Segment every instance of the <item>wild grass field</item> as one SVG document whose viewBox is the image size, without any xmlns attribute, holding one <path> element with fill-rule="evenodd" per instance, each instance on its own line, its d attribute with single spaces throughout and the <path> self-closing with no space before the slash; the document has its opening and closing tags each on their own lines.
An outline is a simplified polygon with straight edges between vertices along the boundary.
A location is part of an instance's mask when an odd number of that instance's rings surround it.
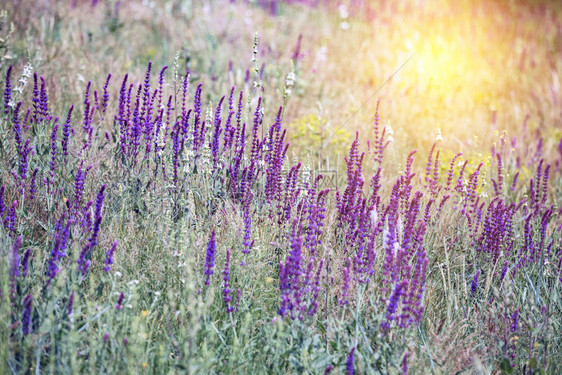
<svg viewBox="0 0 562 375">
<path fill-rule="evenodd" d="M 562 373 L 562 4 L 554 1 L 284 0 L 92 0 L 8 0 L 0 4 L 0 160 L 0 374 L 56 373 L 213 374 L 556 374 Z"/>
</svg>

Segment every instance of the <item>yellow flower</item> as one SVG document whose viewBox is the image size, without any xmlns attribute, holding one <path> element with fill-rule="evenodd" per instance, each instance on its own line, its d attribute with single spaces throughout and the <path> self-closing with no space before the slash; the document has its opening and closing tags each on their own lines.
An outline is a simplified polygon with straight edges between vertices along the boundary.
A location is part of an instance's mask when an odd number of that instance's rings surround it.
<svg viewBox="0 0 562 375">
<path fill-rule="evenodd" d="M 145 362 L 143 362 L 142 365 L 143 368 L 147 368 L 148 364 Z"/>
<path fill-rule="evenodd" d="M 143 310 L 141 313 L 141 315 L 144 319 L 145 318 L 148 316 L 149 312 L 147 310 Z"/>
<path fill-rule="evenodd" d="M 266 279 L 266 283 L 268 283 L 268 284 L 272 282 L 274 280 L 270 277 L 267 277 Z"/>
</svg>

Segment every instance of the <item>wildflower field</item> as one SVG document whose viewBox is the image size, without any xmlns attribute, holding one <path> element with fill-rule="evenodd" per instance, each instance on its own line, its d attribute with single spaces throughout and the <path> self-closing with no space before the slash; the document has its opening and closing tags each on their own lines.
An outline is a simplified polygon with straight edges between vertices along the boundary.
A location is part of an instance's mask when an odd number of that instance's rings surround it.
<svg viewBox="0 0 562 375">
<path fill-rule="evenodd" d="M 0 273 L 0 374 L 130 374 L 561 374 L 562 368 L 562 5 L 558 1 L 380 0 L 129 0 L 4 0 L 0 5 Z"/>
</svg>

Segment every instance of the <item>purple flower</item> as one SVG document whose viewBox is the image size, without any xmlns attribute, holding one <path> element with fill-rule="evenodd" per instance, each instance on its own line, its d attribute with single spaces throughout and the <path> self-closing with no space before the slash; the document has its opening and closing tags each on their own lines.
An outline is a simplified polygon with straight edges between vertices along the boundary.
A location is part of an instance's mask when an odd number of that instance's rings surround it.
<svg viewBox="0 0 562 375">
<path fill-rule="evenodd" d="M 16 292 L 17 288 L 17 278 L 19 275 L 19 252 L 21 245 L 22 240 L 22 236 L 19 236 L 14 243 L 12 249 L 10 256 L 10 272 L 9 270 L 10 278 L 10 301 L 13 307 L 15 303 Z"/>
<path fill-rule="evenodd" d="M 454 172 L 454 165 L 457 159 L 461 156 L 462 156 L 462 153 L 458 153 L 451 161 L 450 166 L 448 172 L 447 184 L 445 188 L 445 191 L 449 191 L 450 189 L 453 178 Z"/>
<path fill-rule="evenodd" d="M 223 290 L 223 295 L 227 313 L 231 313 L 235 308 L 230 305 L 232 301 L 232 295 L 231 297 L 232 292 L 229 285 L 230 277 L 230 249 L 227 248 L 226 256 L 225 265 L 223 273 L 224 277 L 223 278 L 224 283 Z"/>
<path fill-rule="evenodd" d="M 31 293 L 24 298 L 23 305 L 23 313 L 21 323 L 22 321 L 22 332 L 24 336 L 28 335 L 30 331 L 31 319 L 33 304 L 33 297 Z"/>
<path fill-rule="evenodd" d="M 241 291 L 242 290 L 238 288 L 237 290 L 236 301 L 236 307 L 235 311 L 238 312 L 240 307 Z"/>
<path fill-rule="evenodd" d="M 5 218 L 4 219 L 4 224 L 5 228 L 9 230 L 11 232 L 13 232 L 9 235 L 12 236 L 12 233 L 15 232 L 16 228 L 16 221 L 17 217 L 16 215 L 17 201 L 14 201 L 12 205 L 8 211 Z"/>
<path fill-rule="evenodd" d="M 15 241 L 13 245 L 11 254 L 10 259 L 10 280 L 14 281 L 19 275 L 19 251 L 21 246 L 22 240 L 22 236 L 18 236 Z"/>
<path fill-rule="evenodd" d="M 38 172 L 38 170 L 40 169 L 36 168 L 35 169 L 33 172 L 31 177 L 29 190 L 30 194 L 30 200 L 33 200 L 35 196 L 36 190 L 36 176 Z"/>
<path fill-rule="evenodd" d="M 161 110 L 160 109 L 162 105 L 162 95 L 164 79 L 164 74 L 168 67 L 169 66 L 164 66 L 161 70 L 159 76 L 159 85 L 158 92 L 159 94 L 157 110 Z"/>
<path fill-rule="evenodd" d="M 4 215 L 5 209 L 4 195 L 5 187 L 3 184 L 0 188 L 0 217 L 2 217 Z"/>
<path fill-rule="evenodd" d="M 398 307 L 398 305 L 403 289 L 407 287 L 408 283 L 408 280 L 404 280 L 395 286 L 394 290 L 391 296 L 388 301 L 388 305 L 386 314 L 385 319 L 382 323 L 382 329 L 385 334 L 390 330 L 391 323 L 395 318 L 395 313 Z"/>
<path fill-rule="evenodd" d="M 72 315 L 73 311 L 73 306 L 75 293 L 73 289 L 69 297 L 67 310 L 68 314 L 68 315 Z"/>
<path fill-rule="evenodd" d="M 248 206 L 247 208 L 246 206 L 243 210 L 244 226 L 243 248 L 242 252 L 245 254 L 248 254 L 253 246 L 254 242 L 251 238 L 251 217 Z"/>
<path fill-rule="evenodd" d="M 21 151 L 19 174 L 21 179 L 21 180 L 25 180 L 27 178 L 28 164 L 28 158 L 29 154 L 33 149 L 33 148 L 30 144 L 30 139 L 28 138 L 25 145 Z"/>
<path fill-rule="evenodd" d="M 102 112 L 104 115 L 107 108 L 109 100 L 108 88 L 109 82 L 111 78 L 111 74 L 108 74 L 108 76 L 103 88 L 103 94 L 101 106 Z"/>
<path fill-rule="evenodd" d="M 303 268 L 302 247 L 303 239 L 299 234 L 302 228 L 298 227 L 297 220 L 293 220 L 292 231 L 290 241 L 291 250 L 285 262 L 281 262 L 279 274 L 280 274 L 279 287 L 282 294 L 282 299 L 279 314 L 282 316 L 289 316 L 294 319 L 302 314 L 306 307 L 303 303 L 303 287 L 305 287 L 303 277 L 305 273 Z"/>
<path fill-rule="evenodd" d="M 32 100 L 33 106 L 33 121 L 36 125 L 39 121 L 41 110 L 41 106 L 40 108 L 41 102 L 40 91 L 39 91 L 37 75 L 38 74 L 34 73 L 34 79 L 33 96 Z"/>
<path fill-rule="evenodd" d="M 6 76 L 5 86 L 4 97 L 4 114 L 8 116 L 10 106 L 11 98 L 11 77 L 12 67 L 11 64 L 8 68 Z"/>
<path fill-rule="evenodd" d="M 28 109 L 25 116 L 23 121 L 22 126 L 25 132 L 27 132 L 29 129 L 29 117 L 31 110 L 31 108 L 28 108 Z"/>
<path fill-rule="evenodd" d="M 354 352 L 356 348 L 354 347 L 353 347 L 350 352 L 347 358 L 346 365 L 346 375 L 353 375 L 354 373 L 354 363 L 353 365 L 354 359 Z"/>
<path fill-rule="evenodd" d="M 90 133 L 91 122 L 90 111 L 89 91 L 91 86 L 91 81 L 89 81 L 86 88 L 85 92 L 84 107 L 84 112 L 83 129 L 85 133 L 85 134 L 89 135 Z"/>
<path fill-rule="evenodd" d="M 80 166 L 75 176 L 74 183 L 74 201 L 73 208 L 76 213 L 79 210 L 82 202 L 82 196 L 84 191 L 86 178 L 89 171 L 92 167 L 92 164 L 85 169 L 83 169 L 83 165 L 81 161 Z"/>
<path fill-rule="evenodd" d="M 145 76 L 144 85 L 143 106 L 141 110 L 142 114 L 144 115 L 146 110 L 146 106 L 148 105 L 150 98 L 150 80 L 152 63 L 150 60 L 148 63 L 147 71 Z M 143 117 L 145 116 L 140 116 Z"/>
<path fill-rule="evenodd" d="M 519 310 L 517 310 L 512 314 L 511 319 L 512 323 L 510 328 L 511 332 L 517 332 L 519 328 Z"/>
<path fill-rule="evenodd" d="M 68 159 L 68 147 L 70 134 L 71 130 L 72 112 L 74 108 L 73 104 L 69 109 L 66 121 L 64 124 L 63 129 L 63 137 L 61 142 L 62 146 L 63 156 Z"/>
<path fill-rule="evenodd" d="M 123 308 L 124 294 L 122 291 L 121 293 L 116 306 L 115 306 L 118 311 L 121 311 Z"/>
<path fill-rule="evenodd" d="M 190 77 L 189 70 L 187 70 L 183 80 L 182 87 L 182 102 L 181 111 L 182 121 L 185 120 L 186 108 L 186 103 L 187 95 L 189 84 L 189 79 Z"/>
<path fill-rule="evenodd" d="M 113 256 L 115 251 L 118 244 L 118 241 L 116 240 L 106 254 L 106 258 L 104 263 L 106 264 L 105 268 L 103 269 L 107 272 L 109 272 L 113 263 Z"/>
<path fill-rule="evenodd" d="M 231 90 L 228 102 L 229 104 L 229 114 L 227 120 L 225 124 L 224 135 L 224 150 L 230 150 L 232 145 L 233 136 L 236 129 L 232 125 L 232 117 L 235 113 L 233 110 L 233 98 L 235 87 L 233 86 Z"/>
<path fill-rule="evenodd" d="M 21 262 L 22 272 L 22 276 L 25 277 L 26 277 L 28 273 L 29 259 L 31 254 L 31 250 L 29 247 L 24 254 L 24 256 Z"/>
<path fill-rule="evenodd" d="M 50 121 L 51 117 L 49 113 L 48 102 L 48 97 L 46 89 L 46 84 L 44 79 L 41 75 L 40 79 L 41 81 L 40 106 L 40 108 L 41 116 L 40 121 Z"/>
<path fill-rule="evenodd" d="M 129 91 L 129 96 L 127 93 L 127 85 L 128 73 L 124 77 L 120 90 L 119 103 L 118 108 L 118 112 L 115 117 L 115 122 L 121 126 L 119 126 L 120 134 L 120 142 L 121 150 L 125 155 L 126 151 L 126 145 L 128 126 L 128 118 L 126 115 L 126 106 L 130 105 L 130 88 Z"/>
<path fill-rule="evenodd" d="M 402 371 L 404 375 L 407 375 L 408 373 L 408 364 L 409 352 L 406 351 L 406 352 L 403 359 L 402 364 Z"/>
<path fill-rule="evenodd" d="M 62 257 L 66 256 L 65 251 L 70 233 L 70 226 L 72 225 L 72 221 L 73 220 L 69 219 L 63 228 L 63 224 L 66 218 L 66 214 L 62 214 L 64 215 L 57 221 L 55 228 L 53 249 L 52 249 L 48 267 L 49 271 L 49 278 L 48 282 L 55 278 L 58 272 L 58 265 Z"/>
<path fill-rule="evenodd" d="M 202 83 L 200 83 L 197 88 L 194 97 L 194 110 L 195 120 L 200 119 L 201 117 L 201 104 L 202 106 L 201 99 Z"/>
<path fill-rule="evenodd" d="M 205 275 L 207 275 L 205 283 L 206 286 L 210 285 L 210 278 L 213 273 L 215 254 L 216 249 L 215 236 L 215 232 L 213 229 L 212 233 L 211 238 L 208 245 L 207 250 L 205 265 L 205 272 L 204 270 Z"/>
<path fill-rule="evenodd" d="M 496 154 L 497 162 L 497 169 L 498 179 L 497 186 L 496 195 L 500 196 L 503 192 L 503 179 L 504 181 L 503 172 L 503 167 L 501 155 L 498 153 Z"/>
<path fill-rule="evenodd" d="M 347 259 L 346 265 L 343 269 L 343 277 L 342 292 L 341 297 L 339 300 L 340 305 L 344 305 L 348 304 L 348 299 L 347 299 L 349 287 L 350 279 L 350 272 L 351 260 Z"/>
<path fill-rule="evenodd" d="M 57 144 L 56 146 L 58 128 L 60 123 L 56 123 L 53 128 L 51 136 L 51 157 L 50 170 L 51 182 L 53 182 L 54 174 L 56 168 L 56 164 Z"/>
<path fill-rule="evenodd" d="M 21 105 L 21 102 L 18 102 L 14 111 L 14 117 L 12 121 L 14 128 L 14 136 L 16 140 L 16 146 L 19 153 L 21 153 L 21 130 L 19 114 Z"/>
<path fill-rule="evenodd" d="M 542 195 L 541 204 L 543 205 L 546 203 L 548 187 L 548 182 L 550 169 L 551 165 L 549 163 L 544 170 L 543 178 Z M 537 186 L 538 184 L 539 180 L 538 182 L 537 180 Z"/>
<path fill-rule="evenodd" d="M 102 219 L 102 213 L 103 201 L 105 197 L 104 190 L 105 192 L 106 185 L 102 185 L 97 195 L 96 200 L 96 204 L 94 214 L 94 223 L 92 236 L 90 239 L 90 246 L 93 247 L 97 245 L 97 240 L 100 227 Z"/>
<path fill-rule="evenodd" d="M 474 276 L 472 281 L 471 290 L 471 298 L 474 298 L 477 291 L 478 284 L 478 280 L 481 272 L 481 270 L 479 269 Z"/>
<path fill-rule="evenodd" d="M 84 247 L 79 256 L 77 262 L 79 265 L 79 270 L 81 270 L 83 275 L 85 275 L 91 262 L 89 258 L 90 258 L 92 250 L 97 244 L 97 241 L 101 224 L 102 218 L 101 212 L 103 204 L 104 196 L 105 198 L 104 192 L 107 185 L 103 185 L 98 193 L 96 200 L 94 223 L 92 234 L 88 242 Z"/>
<path fill-rule="evenodd" d="M 215 112 L 214 127 L 214 131 L 211 146 L 211 150 L 213 158 L 213 169 L 216 170 L 219 156 L 219 145 L 220 135 L 222 131 L 221 126 L 222 119 L 221 118 L 221 107 L 225 97 L 224 95 L 219 102 L 216 108 Z"/>
</svg>

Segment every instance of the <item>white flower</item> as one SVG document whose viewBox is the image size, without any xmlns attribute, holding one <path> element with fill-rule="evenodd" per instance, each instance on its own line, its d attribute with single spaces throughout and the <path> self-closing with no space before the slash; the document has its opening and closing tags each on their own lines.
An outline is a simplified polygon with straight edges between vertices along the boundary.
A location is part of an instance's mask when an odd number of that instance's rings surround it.
<svg viewBox="0 0 562 375">
<path fill-rule="evenodd" d="M 438 142 L 443 140 L 440 128 L 437 128 L 436 131 L 435 141 Z"/>
<path fill-rule="evenodd" d="M 376 207 L 374 207 L 370 214 L 372 224 L 375 225 L 378 221 L 378 213 Z"/>
<path fill-rule="evenodd" d="M 383 231 L 383 247 L 386 248 L 390 245 L 391 237 L 390 231 L 387 230 L 389 229 L 385 227 Z"/>
<path fill-rule="evenodd" d="M 289 87 L 294 85 L 296 80 L 296 76 L 294 72 L 295 71 L 290 71 L 286 78 L 286 86 L 288 86 Z"/>
<path fill-rule="evenodd" d="M 345 4 L 341 4 L 338 8 L 340 18 L 345 19 L 346 19 L 349 17 L 349 13 L 347 8 Z"/>
</svg>

